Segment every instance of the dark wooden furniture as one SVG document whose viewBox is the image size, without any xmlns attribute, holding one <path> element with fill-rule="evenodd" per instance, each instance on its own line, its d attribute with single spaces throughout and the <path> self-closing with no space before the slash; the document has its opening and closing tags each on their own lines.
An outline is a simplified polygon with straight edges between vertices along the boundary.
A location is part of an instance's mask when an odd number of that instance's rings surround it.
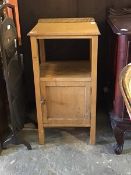
<svg viewBox="0 0 131 175">
<path fill-rule="evenodd" d="M 114 67 L 112 74 L 114 78 L 114 95 L 113 108 L 112 112 L 110 116 L 111 118 L 111 122 L 114 133 L 116 140 L 117 143 L 114 150 L 116 154 L 121 154 L 123 149 L 124 141 L 124 135 L 125 131 L 131 130 L 131 122 L 128 115 L 121 93 L 119 83 L 119 79 L 120 73 L 124 66 L 131 62 L 131 10 L 129 9 L 125 9 L 117 10 L 111 9 L 107 21 L 111 30 L 112 30 L 112 34 L 110 32 L 109 36 L 111 34 L 114 42 L 115 49 L 112 47 L 113 45 L 111 41 L 110 44 L 109 50 L 113 53 L 110 55 L 110 59 L 113 59 Z"/>
</svg>

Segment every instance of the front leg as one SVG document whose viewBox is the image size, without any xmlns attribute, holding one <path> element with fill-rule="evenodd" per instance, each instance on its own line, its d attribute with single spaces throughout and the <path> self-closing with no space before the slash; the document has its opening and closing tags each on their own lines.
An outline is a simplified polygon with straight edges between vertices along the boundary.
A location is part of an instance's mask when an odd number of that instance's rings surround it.
<svg viewBox="0 0 131 175">
<path fill-rule="evenodd" d="M 0 142 L 0 154 L 2 152 L 3 146 L 1 139 Z"/>
<path fill-rule="evenodd" d="M 124 130 L 122 130 L 118 127 L 116 126 L 113 130 L 116 141 L 117 142 L 114 148 L 114 152 L 119 155 L 121 154 L 123 150 L 124 140 L 124 132 L 125 134 Z"/>
</svg>

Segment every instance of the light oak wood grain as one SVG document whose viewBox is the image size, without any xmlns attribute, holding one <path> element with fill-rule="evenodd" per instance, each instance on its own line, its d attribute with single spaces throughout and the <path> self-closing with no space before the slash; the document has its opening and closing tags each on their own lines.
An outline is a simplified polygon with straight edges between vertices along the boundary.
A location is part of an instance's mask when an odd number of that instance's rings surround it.
<svg viewBox="0 0 131 175">
<path fill-rule="evenodd" d="M 91 67 L 90 62 L 86 61 L 65 61 L 61 62 L 46 62 L 43 66 L 42 64 L 40 68 L 41 72 L 40 79 L 44 81 L 91 81 Z"/>
<path fill-rule="evenodd" d="M 92 39 L 91 44 L 91 49 L 92 47 L 91 52 L 91 80 L 92 78 L 91 85 L 91 89 L 92 87 L 91 94 L 91 122 L 90 137 L 90 144 L 95 144 L 96 132 L 96 104 L 97 88 L 97 58 L 98 42 L 98 36 L 94 36 Z"/>
<path fill-rule="evenodd" d="M 40 144 L 44 144 L 44 136 L 43 121 L 43 116 L 41 108 L 41 100 L 40 85 L 40 75 L 39 64 L 38 49 L 38 44 L 36 38 L 32 37 L 30 38 L 31 42 L 32 53 L 33 69 L 34 74 L 35 90 L 36 103 L 37 115 L 38 126 L 39 142 Z"/>
<path fill-rule="evenodd" d="M 95 144 L 96 128 L 96 106 L 97 84 L 97 63 L 98 41 L 98 35 L 100 34 L 96 24 L 92 19 L 83 18 L 79 19 L 73 18 L 69 19 L 41 19 L 31 32 L 28 34 L 31 36 L 32 54 L 35 87 L 37 114 L 38 122 L 39 142 L 42 143 L 44 142 L 44 127 L 90 127 L 90 144 Z M 77 39 L 84 38 L 90 39 L 90 57 L 89 61 L 82 61 L 46 62 L 45 55 L 44 44 L 42 43 L 43 39 L 58 39 L 69 39 L 73 38 Z M 41 51 L 39 51 L 40 55 L 38 55 L 38 41 L 39 41 Z M 41 60 L 41 65 L 39 64 L 39 60 Z"/>
<path fill-rule="evenodd" d="M 76 20 L 72 22 L 72 18 L 68 19 L 68 22 L 61 19 L 61 23 L 56 21 L 56 22 L 38 22 L 37 24 L 32 30 L 29 34 L 31 36 L 35 36 L 40 37 L 45 36 L 47 39 L 47 36 L 79 36 L 98 35 L 100 34 L 98 28 L 96 24 L 96 22 L 88 22 L 81 20 L 82 21 L 76 19 Z"/>
<path fill-rule="evenodd" d="M 46 105 L 47 109 L 47 116 L 48 114 L 47 122 L 48 124 L 48 119 L 55 118 L 63 119 L 63 121 L 66 119 L 70 120 L 71 119 L 77 119 L 81 118 L 81 120 L 85 119 L 90 118 L 90 82 L 82 82 L 84 83 L 78 82 L 57 82 L 53 87 L 51 82 L 48 83 L 43 81 L 42 80 L 41 85 L 41 89 L 45 89 L 42 86 L 46 86 L 46 94 L 43 94 L 43 98 L 44 97 L 46 96 L 46 103 L 43 107 Z M 45 114 L 44 117 L 45 119 Z"/>
</svg>

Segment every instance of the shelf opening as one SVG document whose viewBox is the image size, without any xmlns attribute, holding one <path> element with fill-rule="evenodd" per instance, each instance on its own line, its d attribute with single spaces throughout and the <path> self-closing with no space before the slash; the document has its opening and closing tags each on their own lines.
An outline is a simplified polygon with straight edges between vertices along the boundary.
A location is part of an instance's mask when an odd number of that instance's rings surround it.
<svg viewBox="0 0 131 175">
<path fill-rule="evenodd" d="M 44 43 L 46 57 L 46 61 L 77 61 L 88 60 L 90 57 L 90 49 L 89 44 L 90 40 L 88 39 L 45 39 L 47 40 L 42 40 Z M 39 45 L 39 49 L 40 51 L 40 47 Z"/>
</svg>

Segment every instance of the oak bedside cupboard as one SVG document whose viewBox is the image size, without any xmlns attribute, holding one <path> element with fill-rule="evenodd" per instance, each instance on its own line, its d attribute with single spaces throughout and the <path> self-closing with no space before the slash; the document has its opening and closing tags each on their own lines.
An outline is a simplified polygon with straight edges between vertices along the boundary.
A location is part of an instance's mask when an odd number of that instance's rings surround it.
<svg viewBox="0 0 131 175">
<path fill-rule="evenodd" d="M 55 19 L 40 19 L 35 27 L 31 30 L 29 34 L 31 42 L 32 52 L 32 56 L 34 76 L 35 89 L 36 103 L 38 124 L 39 142 L 40 144 L 44 144 L 44 128 L 51 127 L 90 127 L 90 144 L 95 144 L 96 126 L 96 108 L 97 74 L 97 59 L 98 39 L 99 31 L 96 23 L 93 18 L 59 18 Z M 44 47 L 44 39 L 86 39 L 90 41 L 90 60 L 81 61 L 56 61 L 50 62 L 46 60 L 46 55 Z"/>
</svg>

